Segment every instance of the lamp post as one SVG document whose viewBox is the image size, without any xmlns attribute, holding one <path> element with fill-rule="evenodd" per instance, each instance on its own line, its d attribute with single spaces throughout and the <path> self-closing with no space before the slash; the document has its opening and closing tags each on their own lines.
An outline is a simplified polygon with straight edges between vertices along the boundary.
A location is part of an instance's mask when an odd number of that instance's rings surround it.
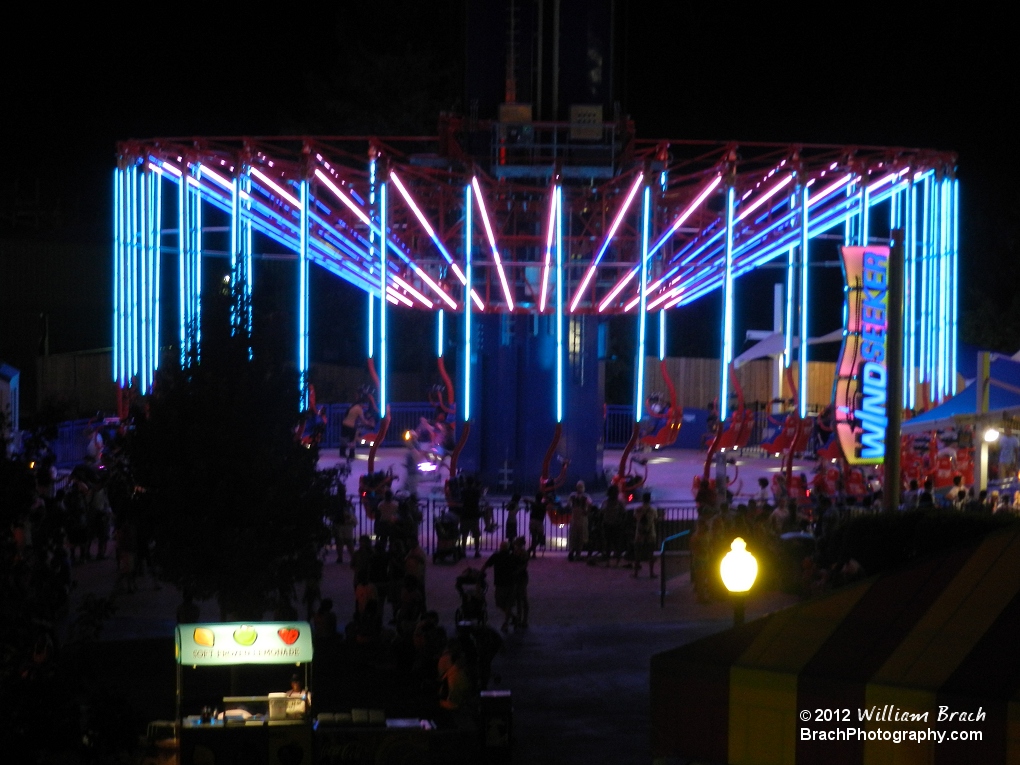
<svg viewBox="0 0 1020 765">
<path fill-rule="evenodd" d="M 746 550 L 746 543 L 742 538 L 736 537 L 731 544 L 731 550 L 724 557 L 721 562 L 720 571 L 724 584 L 733 597 L 734 607 L 734 627 L 741 626 L 744 622 L 744 610 L 746 595 L 751 588 L 756 578 L 758 569 L 757 561 L 753 555 Z"/>
</svg>

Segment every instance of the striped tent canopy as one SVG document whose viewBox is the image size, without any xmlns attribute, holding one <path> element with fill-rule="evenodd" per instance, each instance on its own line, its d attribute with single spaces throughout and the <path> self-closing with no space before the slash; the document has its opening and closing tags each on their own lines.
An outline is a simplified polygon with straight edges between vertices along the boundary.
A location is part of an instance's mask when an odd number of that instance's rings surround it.
<svg viewBox="0 0 1020 765">
<path fill-rule="evenodd" d="M 922 763 L 1020 763 L 1020 528 L 1008 528 L 976 543 L 849 586 L 737 628 L 654 656 L 651 663 L 652 749 L 656 759 L 680 758 L 684 762 L 741 765 L 826 765 Z M 883 740 L 884 732 L 918 732 L 946 732 L 943 743 Z M 853 730 L 841 740 L 809 740 L 803 732 Z M 941 707 L 945 711 L 978 714 L 976 721 L 938 721 Z M 953 731 L 980 731 L 981 741 L 949 741 Z M 816 710 L 833 710 L 837 721 L 818 721 Z"/>
</svg>

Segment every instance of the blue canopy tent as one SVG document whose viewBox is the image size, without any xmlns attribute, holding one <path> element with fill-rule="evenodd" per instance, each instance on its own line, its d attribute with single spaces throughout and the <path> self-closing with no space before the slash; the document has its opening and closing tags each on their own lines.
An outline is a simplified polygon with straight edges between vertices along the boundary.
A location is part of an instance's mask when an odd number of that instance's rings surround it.
<svg viewBox="0 0 1020 765">
<path fill-rule="evenodd" d="M 979 414 L 980 381 L 974 380 L 955 396 L 936 407 L 903 423 L 902 430 L 904 434 L 949 428 L 956 424 L 959 419 L 974 420 Z M 996 418 L 1005 417 L 1012 413 L 1020 415 L 1020 362 L 1005 356 L 993 355 L 990 367 L 988 416 Z"/>
</svg>

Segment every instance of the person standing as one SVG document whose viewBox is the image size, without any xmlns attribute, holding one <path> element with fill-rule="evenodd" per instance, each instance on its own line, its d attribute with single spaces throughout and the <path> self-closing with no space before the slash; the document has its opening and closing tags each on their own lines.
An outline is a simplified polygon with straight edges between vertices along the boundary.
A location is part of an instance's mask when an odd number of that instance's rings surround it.
<svg viewBox="0 0 1020 765">
<path fill-rule="evenodd" d="M 998 476 L 1001 481 L 1008 481 L 1016 478 L 1018 470 L 1017 464 L 1020 453 L 1020 440 L 1013 433 L 1011 429 L 1006 429 L 998 439 Z"/>
<path fill-rule="evenodd" d="M 491 567 L 493 571 L 493 578 L 495 602 L 497 607 L 504 615 L 504 620 L 500 628 L 502 632 L 507 633 L 511 622 L 516 623 L 517 619 L 514 613 L 515 597 L 515 571 L 517 564 L 516 560 L 508 542 L 503 541 L 498 550 L 490 556 L 482 566 L 482 572 Z"/>
<path fill-rule="evenodd" d="M 545 495 L 539 491 L 531 505 L 529 511 L 529 526 L 530 544 L 528 550 L 530 557 L 535 558 L 537 555 L 537 548 L 540 544 L 544 548 L 546 544 L 545 528 L 544 524 L 546 513 Z"/>
<path fill-rule="evenodd" d="M 357 432 L 358 428 L 368 423 L 364 410 L 363 401 L 359 401 L 350 407 L 341 423 L 341 436 L 343 443 L 341 450 L 340 456 L 344 458 L 344 446 L 347 450 L 346 457 L 348 461 L 353 460 L 355 456 L 355 448 L 357 440 Z"/>
<path fill-rule="evenodd" d="M 920 492 L 917 479 L 911 479 L 909 483 L 909 487 L 907 491 L 903 492 L 901 499 L 901 509 L 905 511 L 911 511 L 917 509 Z"/>
<path fill-rule="evenodd" d="M 398 519 L 399 505 L 390 489 L 386 489 L 383 502 L 380 503 L 377 509 L 374 529 L 377 543 L 385 549 L 393 532 Z"/>
<path fill-rule="evenodd" d="M 473 476 L 467 476 L 461 494 L 461 528 L 462 546 L 466 554 L 468 535 L 473 538 L 475 549 L 474 558 L 481 558 L 479 546 L 480 540 L 481 505 L 482 491 L 477 479 Z"/>
<path fill-rule="evenodd" d="M 615 557 L 616 566 L 619 567 L 625 546 L 626 507 L 619 497 L 619 487 L 611 484 L 607 491 L 607 498 L 602 507 L 602 520 L 604 547 L 602 552 L 608 564 L 611 557 Z"/>
<path fill-rule="evenodd" d="M 105 560 L 106 552 L 111 533 L 113 515 L 108 498 L 107 490 L 104 483 L 98 482 L 92 490 L 90 501 L 90 520 L 91 534 L 97 541 L 97 560 Z"/>
<path fill-rule="evenodd" d="M 657 509 L 651 506 L 651 493 L 645 492 L 642 497 L 642 503 L 635 511 L 636 528 L 635 533 L 635 550 L 634 577 L 638 576 L 642 562 L 647 560 L 649 565 L 650 577 L 654 578 L 655 574 L 654 547 L 657 540 L 657 529 L 659 517 L 659 513 Z"/>
<path fill-rule="evenodd" d="M 585 485 L 583 481 L 578 481 L 574 491 L 568 498 L 568 505 L 571 517 L 568 550 L 568 561 L 572 561 L 580 558 L 588 539 L 588 519 L 592 502 L 591 498 L 585 493 Z"/>
<path fill-rule="evenodd" d="M 352 505 L 343 492 L 342 485 L 334 496 L 330 497 L 332 514 L 331 520 L 337 558 L 336 562 L 340 565 L 343 561 L 343 548 L 347 549 L 350 556 L 352 569 L 354 567 L 355 553 L 355 542 L 354 538 L 357 522 Z"/>
<path fill-rule="evenodd" d="M 518 536 L 518 519 L 517 517 L 520 505 L 521 497 L 520 492 L 515 492 L 512 496 L 506 508 L 506 517 L 504 529 L 506 541 L 513 545 Z"/>
</svg>

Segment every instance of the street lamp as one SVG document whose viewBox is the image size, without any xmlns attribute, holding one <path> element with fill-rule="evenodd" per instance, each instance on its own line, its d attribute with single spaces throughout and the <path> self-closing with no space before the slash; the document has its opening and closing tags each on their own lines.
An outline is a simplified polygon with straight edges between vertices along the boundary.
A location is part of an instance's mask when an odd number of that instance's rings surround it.
<svg viewBox="0 0 1020 765">
<path fill-rule="evenodd" d="M 989 443 L 993 443 L 997 441 L 1000 435 L 1000 431 L 992 426 L 985 431 L 983 436 L 985 442 Z"/>
<path fill-rule="evenodd" d="M 754 556 L 746 550 L 746 543 L 742 538 L 736 537 L 731 544 L 731 550 L 724 557 L 721 562 L 720 571 L 724 584 L 733 597 L 734 607 L 734 626 L 741 626 L 744 622 L 744 609 L 746 594 L 751 588 L 757 576 L 758 565 Z"/>
</svg>

